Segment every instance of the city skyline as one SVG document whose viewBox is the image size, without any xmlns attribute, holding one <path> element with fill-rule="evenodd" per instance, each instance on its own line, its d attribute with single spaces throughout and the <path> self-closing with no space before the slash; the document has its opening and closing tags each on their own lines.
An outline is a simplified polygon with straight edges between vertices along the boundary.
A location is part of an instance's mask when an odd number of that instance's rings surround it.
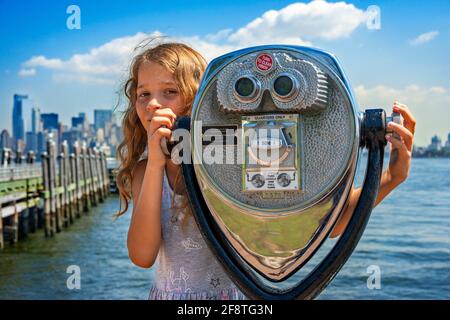
<svg viewBox="0 0 450 320">
<path fill-rule="evenodd" d="M 0 126 L 0 131 L 4 129 L 8 130 L 8 132 L 13 133 L 13 121 L 10 119 L 14 117 L 14 107 L 18 102 L 14 100 L 16 95 L 22 103 L 23 131 L 25 132 L 29 131 L 36 132 L 36 121 L 40 116 L 42 114 L 57 114 L 60 116 L 62 114 L 54 111 L 48 111 L 40 105 L 35 104 L 33 97 L 27 94 L 19 93 L 14 93 L 10 105 L 5 107 L 3 111 L 10 111 L 10 118 L 7 119 L 2 118 L 2 123 L 6 123 L 9 125 L 3 126 L 5 125 Z M 115 119 L 117 125 L 120 125 L 118 115 L 120 112 L 116 110 L 116 106 L 109 108 L 95 108 L 97 107 L 88 108 L 87 112 L 77 111 L 84 108 L 75 109 L 74 113 L 88 113 L 92 114 L 90 118 L 95 119 L 95 110 L 107 110 L 111 112 Z M 64 116 L 57 118 L 64 123 L 71 123 L 73 115 L 64 111 Z"/>
<path fill-rule="evenodd" d="M 61 141 L 67 140 L 70 150 L 73 150 L 73 146 L 76 141 L 85 142 L 91 147 L 96 147 L 103 150 L 108 156 L 115 156 L 116 149 L 122 138 L 122 132 L 115 115 L 112 109 L 92 109 L 93 121 L 92 123 L 86 113 L 81 112 L 71 115 L 71 123 L 65 123 L 60 120 L 59 113 L 51 112 L 45 112 L 45 108 L 35 106 L 31 107 L 30 119 L 28 127 L 24 125 L 25 122 L 23 101 L 28 99 L 29 95 L 14 94 L 13 99 L 13 115 L 11 123 L 11 127 L 15 129 L 10 132 L 7 128 L 1 128 L 0 148 L 7 148 L 24 153 L 31 151 L 39 154 L 46 149 L 46 140 L 49 134 L 51 134 L 58 149 Z"/>
</svg>

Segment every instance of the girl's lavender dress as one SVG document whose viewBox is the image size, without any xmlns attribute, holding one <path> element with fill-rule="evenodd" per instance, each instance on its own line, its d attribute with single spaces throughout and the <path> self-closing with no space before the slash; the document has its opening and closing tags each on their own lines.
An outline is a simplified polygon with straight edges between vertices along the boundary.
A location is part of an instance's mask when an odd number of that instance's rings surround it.
<svg viewBox="0 0 450 320">
<path fill-rule="evenodd" d="M 157 267 L 155 280 L 150 290 L 148 299 L 155 300 L 196 300 L 212 299 L 217 300 L 242 300 L 247 299 L 229 278 L 219 263 L 210 251 L 202 237 L 192 214 L 185 215 L 185 209 L 171 209 L 172 197 L 175 196 L 174 203 L 177 208 L 183 200 L 183 196 L 174 193 L 169 184 L 166 174 L 164 174 L 163 189 L 161 208 L 162 242 L 156 263 Z M 189 219 L 183 223 L 182 219 Z"/>
</svg>

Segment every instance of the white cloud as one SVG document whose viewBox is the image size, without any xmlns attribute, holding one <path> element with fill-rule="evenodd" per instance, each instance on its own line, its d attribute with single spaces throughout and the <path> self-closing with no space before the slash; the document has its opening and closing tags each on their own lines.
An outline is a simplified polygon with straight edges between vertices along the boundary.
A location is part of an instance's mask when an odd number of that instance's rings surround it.
<svg viewBox="0 0 450 320">
<path fill-rule="evenodd" d="M 366 16 L 364 11 L 344 2 L 330 3 L 323 0 L 315 0 L 308 3 L 295 3 L 278 10 L 270 10 L 236 31 L 226 29 L 202 37 L 198 36 L 187 36 L 169 39 L 187 43 L 204 55 L 206 59 L 210 60 L 225 53 L 249 46 L 264 44 L 275 43 L 302 45 L 312 45 L 312 41 L 317 39 L 326 40 L 333 40 L 350 36 L 353 31 L 365 22 Z M 75 54 L 66 60 L 59 58 L 49 58 L 42 55 L 34 56 L 21 65 L 24 70 L 43 68 L 54 71 L 53 80 L 59 82 L 73 82 L 99 84 L 109 84 L 116 83 L 124 77 L 133 54 L 133 50 L 141 41 L 163 35 L 156 31 L 150 34 L 140 32 L 133 35 L 114 39 L 85 53 Z"/>
<path fill-rule="evenodd" d="M 230 42 L 242 45 L 252 45 L 256 42 L 261 43 L 268 43 L 303 44 L 310 45 L 313 39 L 333 40 L 350 36 L 354 30 L 366 21 L 366 15 L 364 11 L 357 8 L 352 4 L 348 4 L 344 2 L 331 3 L 321 0 L 316 0 L 307 4 L 303 3 L 294 3 L 280 10 L 272 10 L 265 12 L 262 16 L 257 18 L 228 37 Z"/>
<path fill-rule="evenodd" d="M 209 42 L 216 42 L 226 40 L 232 32 L 234 30 L 230 29 L 224 29 L 214 34 L 209 34 L 205 36 L 205 40 Z"/>
<path fill-rule="evenodd" d="M 431 41 L 436 38 L 439 34 L 439 32 L 437 31 L 429 31 L 431 32 L 424 33 L 420 35 L 414 39 L 410 41 L 410 45 L 414 46 L 418 46 L 426 43 Z"/>
<path fill-rule="evenodd" d="M 66 60 L 54 58 L 50 59 L 44 56 L 35 56 L 22 64 L 23 68 L 43 68 L 55 71 L 53 78 L 56 81 L 70 82 L 73 81 L 83 83 L 101 84 L 114 83 L 113 77 L 117 78 L 125 74 L 133 53 L 133 49 L 143 41 L 150 37 L 157 37 L 162 35 L 157 31 L 151 34 L 137 33 L 132 36 L 128 36 L 114 39 L 98 47 L 91 49 L 88 53 L 76 54 Z"/>
<path fill-rule="evenodd" d="M 36 74 L 36 69 L 32 68 L 28 69 L 21 69 L 18 73 L 19 76 L 22 77 L 28 77 L 35 76 Z"/>
<path fill-rule="evenodd" d="M 189 44 L 204 54 L 206 58 L 211 59 L 226 52 L 237 49 L 235 47 L 213 43 L 196 36 L 179 38 L 178 39 L 166 37 L 157 31 L 150 34 L 139 32 L 134 35 L 114 39 L 98 47 L 92 49 L 86 53 L 74 55 L 67 60 L 59 59 L 50 59 L 43 56 L 35 56 L 22 64 L 23 68 L 43 68 L 55 71 L 53 78 L 56 82 L 77 82 L 85 84 L 111 84 L 116 83 L 120 78 L 125 76 L 131 60 L 133 56 L 140 49 L 135 50 L 138 45 L 145 45 L 151 39 L 156 39 L 164 37 L 165 40 L 181 41 Z"/>
<path fill-rule="evenodd" d="M 416 143 L 419 145 L 427 145 L 431 136 L 437 134 L 442 137 L 446 137 L 450 129 L 450 125 L 447 120 L 450 119 L 450 95 L 447 89 L 437 86 L 426 88 L 414 84 L 401 88 L 394 88 L 383 85 L 379 85 L 371 88 L 367 88 L 362 85 L 355 87 L 355 93 L 361 110 L 368 108 L 380 107 L 385 109 L 390 114 L 392 111 L 392 105 L 394 101 L 398 101 L 407 105 L 417 121 L 416 134 Z"/>
<path fill-rule="evenodd" d="M 61 69 L 63 66 L 63 62 L 59 59 L 48 59 L 45 57 L 41 55 L 42 56 L 34 56 L 23 64 L 23 67 L 28 68 L 40 67 L 44 67 L 50 69 Z"/>
</svg>

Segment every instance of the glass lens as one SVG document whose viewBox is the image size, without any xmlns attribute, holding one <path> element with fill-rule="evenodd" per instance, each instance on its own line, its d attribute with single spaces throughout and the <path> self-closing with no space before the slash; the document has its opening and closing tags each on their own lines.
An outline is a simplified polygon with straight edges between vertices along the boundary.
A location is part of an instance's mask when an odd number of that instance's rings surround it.
<svg viewBox="0 0 450 320">
<path fill-rule="evenodd" d="M 251 95 L 253 92 L 255 88 L 254 82 L 249 78 L 247 77 L 243 77 L 237 80 L 235 84 L 235 89 L 238 94 L 243 97 L 247 97 Z"/>
<path fill-rule="evenodd" d="M 274 83 L 274 89 L 276 93 L 280 96 L 286 96 L 290 94 L 293 88 L 293 82 L 291 78 L 283 75 L 277 78 Z"/>
</svg>

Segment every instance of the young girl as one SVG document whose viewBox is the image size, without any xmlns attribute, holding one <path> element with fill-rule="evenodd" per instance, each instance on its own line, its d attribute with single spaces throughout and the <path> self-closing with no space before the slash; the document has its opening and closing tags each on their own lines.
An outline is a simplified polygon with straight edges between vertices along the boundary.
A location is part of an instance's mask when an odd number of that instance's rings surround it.
<svg viewBox="0 0 450 320">
<path fill-rule="evenodd" d="M 159 266 L 154 283 L 150 290 L 149 299 L 246 299 L 232 282 L 207 247 L 190 211 L 179 168 L 162 151 L 160 141 L 162 137 L 169 138 L 176 118 L 182 115 L 189 115 L 200 80 L 206 66 L 205 61 L 199 53 L 184 44 L 174 43 L 165 43 L 146 50 L 134 58 L 130 72 L 130 77 L 124 88 L 129 104 L 123 119 L 124 140 L 117 149 L 121 164 L 117 178 L 121 201 L 120 215 L 127 211 L 129 201 L 133 200 L 133 210 L 127 241 L 129 256 L 133 263 L 144 268 L 150 268 L 158 258 Z M 400 135 L 401 139 L 389 137 L 393 147 L 398 150 L 396 159 L 392 159 L 388 170 L 383 173 L 377 204 L 397 185 L 406 179 L 409 170 L 414 126 L 414 120 L 405 106 L 396 103 L 393 110 L 401 113 L 405 119 L 405 126 L 392 124 L 392 129 Z M 354 190 L 351 195 L 348 208 L 335 228 L 332 236 L 337 236 L 345 229 L 361 190 Z"/>
</svg>

